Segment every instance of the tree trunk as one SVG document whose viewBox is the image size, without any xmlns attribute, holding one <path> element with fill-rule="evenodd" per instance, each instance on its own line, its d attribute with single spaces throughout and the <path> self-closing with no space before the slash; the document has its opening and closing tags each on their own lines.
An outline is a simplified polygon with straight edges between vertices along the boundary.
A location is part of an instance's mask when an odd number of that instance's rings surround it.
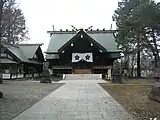
<svg viewBox="0 0 160 120">
<path fill-rule="evenodd" d="M 155 62 L 155 67 L 158 67 L 159 65 L 160 58 L 159 55 L 159 51 L 157 45 L 157 43 L 154 32 L 154 29 L 152 29 L 152 36 L 155 50 L 154 52 Z"/>
<path fill-rule="evenodd" d="M 11 28 L 10 24 L 11 26 L 10 21 L 9 19 L 8 24 L 9 24 L 8 27 L 8 36 L 7 40 L 8 38 L 7 43 L 11 44 L 10 43 L 11 38 L 10 40 L 11 36 L 10 38 L 11 34 L 10 30 L 11 32 L 10 28 L 11 30 L 10 26 Z"/>
<path fill-rule="evenodd" d="M 138 49 L 137 56 L 137 77 L 140 78 L 141 77 L 141 73 L 140 62 L 140 51 Z"/>
<path fill-rule="evenodd" d="M 135 66 L 132 66 L 131 71 L 131 76 L 134 77 L 133 75 L 134 67 Z"/>
<path fill-rule="evenodd" d="M 128 51 L 124 53 L 125 55 L 124 54 L 125 57 L 125 61 L 124 66 L 125 72 L 124 76 L 127 77 L 128 77 L 129 73 L 129 55 Z"/>
<path fill-rule="evenodd" d="M 133 54 L 132 56 L 131 63 L 131 77 L 135 77 L 133 75 L 134 72 L 135 60 L 136 55 Z"/>
<path fill-rule="evenodd" d="M 155 64 L 154 62 L 155 68 L 158 67 L 157 61 L 158 59 L 157 58 L 157 54 L 154 53 L 154 58 Z"/>
<path fill-rule="evenodd" d="M 137 77 L 140 78 L 141 77 L 141 73 L 140 62 L 140 34 L 138 32 L 137 37 Z"/>
</svg>

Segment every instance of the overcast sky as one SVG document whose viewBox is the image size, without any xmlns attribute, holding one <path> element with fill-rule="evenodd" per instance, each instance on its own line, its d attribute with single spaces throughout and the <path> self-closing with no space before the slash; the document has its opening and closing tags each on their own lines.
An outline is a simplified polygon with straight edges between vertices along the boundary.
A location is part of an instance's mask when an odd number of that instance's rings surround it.
<svg viewBox="0 0 160 120">
<path fill-rule="evenodd" d="M 27 26 L 29 29 L 30 41 L 27 42 L 30 43 L 44 43 L 43 47 L 42 48 L 43 51 L 46 51 L 48 44 L 50 40 L 50 36 L 47 33 L 48 30 L 52 30 L 52 25 L 54 25 L 56 30 L 62 29 L 63 30 L 68 29 L 72 29 L 69 25 L 73 25 L 78 28 L 87 28 L 91 25 L 95 27 L 92 29 L 97 29 L 97 28 L 101 29 L 105 28 L 109 30 L 112 23 L 112 16 L 114 12 L 118 5 L 118 0 L 17 0 L 26 18 Z M 113 25 L 113 30 L 115 27 L 115 25 Z"/>
</svg>

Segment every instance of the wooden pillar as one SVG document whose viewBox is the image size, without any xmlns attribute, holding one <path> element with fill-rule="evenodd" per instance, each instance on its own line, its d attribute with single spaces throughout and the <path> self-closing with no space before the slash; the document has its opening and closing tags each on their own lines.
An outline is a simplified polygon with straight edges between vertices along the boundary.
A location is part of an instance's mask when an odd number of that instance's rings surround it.
<svg viewBox="0 0 160 120">
<path fill-rule="evenodd" d="M 72 74 L 74 74 L 74 68 L 72 66 Z"/>
</svg>

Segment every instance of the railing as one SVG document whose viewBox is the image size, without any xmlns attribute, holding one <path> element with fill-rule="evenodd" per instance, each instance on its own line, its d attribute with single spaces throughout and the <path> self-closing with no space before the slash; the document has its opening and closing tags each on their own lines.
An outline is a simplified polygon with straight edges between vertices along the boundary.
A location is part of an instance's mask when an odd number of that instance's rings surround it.
<svg viewBox="0 0 160 120">
<path fill-rule="evenodd" d="M 94 68 L 92 69 L 107 69 L 111 67 L 109 66 L 105 66 L 97 65 L 92 67 Z"/>
<path fill-rule="evenodd" d="M 62 66 L 63 65 L 59 66 L 52 66 L 52 69 L 72 69 L 74 67 L 70 66 L 64 66 L 66 65 Z M 106 69 L 110 68 L 110 66 L 96 65 L 95 65 L 91 68 L 96 69 Z"/>
<path fill-rule="evenodd" d="M 52 66 L 52 69 L 72 69 L 72 66 Z"/>
</svg>

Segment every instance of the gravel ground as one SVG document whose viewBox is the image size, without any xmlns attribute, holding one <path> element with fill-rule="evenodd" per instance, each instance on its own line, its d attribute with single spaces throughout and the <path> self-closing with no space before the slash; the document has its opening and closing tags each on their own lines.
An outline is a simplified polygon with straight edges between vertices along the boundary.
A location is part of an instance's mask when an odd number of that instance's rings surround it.
<svg viewBox="0 0 160 120">
<path fill-rule="evenodd" d="M 149 99 L 148 100 L 148 95 L 151 90 L 152 86 L 153 85 L 146 85 L 142 84 L 138 85 L 136 82 L 135 86 L 132 81 L 132 84 L 100 84 L 112 97 L 116 99 L 116 101 L 120 103 L 125 109 L 135 117 L 135 120 L 150 120 L 150 118 L 159 118 L 156 120 L 160 120 L 160 103 L 156 102 L 157 101 L 153 101 Z"/>
<path fill-rule="evenodd" d="M 38 82 L 26 81 L 4 81 L 4 84 L 0 84 L 0 89 L 3 93 L 4 94 L 4 98 L 2 99 L 0 99 L 0 120 L 12 120 L 13 118 L 21 113 L 28 108 L 32 106 L 40 100 L 56 89 L 62 85 L 64 84 L 57 83 L 47 84 L 43 84 Z"/>
</svg>

